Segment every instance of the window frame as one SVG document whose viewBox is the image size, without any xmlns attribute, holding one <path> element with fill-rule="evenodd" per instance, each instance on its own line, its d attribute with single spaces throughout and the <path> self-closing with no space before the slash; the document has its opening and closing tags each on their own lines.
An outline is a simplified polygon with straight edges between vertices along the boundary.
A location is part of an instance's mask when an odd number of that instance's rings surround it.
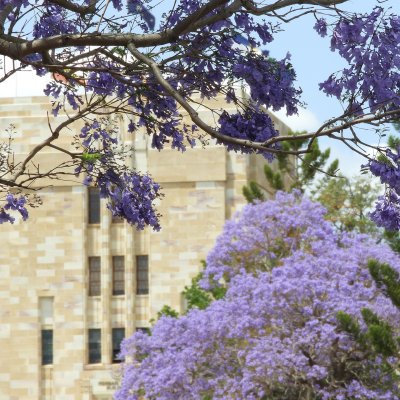
<svg viewBox="0 0 400 400">
<path fill-rule="evenodd" d="M 136 295 L 149 295 L 149 264 L 148 255 L 137 255 L 136 258 Z"/>
<path fill-rule="evenodd" d="M 112 363 L 119 363 L 123 360 L 117 357 L 121 350 L 121 344 L 123 339 L 124 341 L 125 337 L 125 329 L 124 327 L 120 327 L 118 328 L 112 328 L 112 349 L 111 359 Z M 118 339 L 118 343 L 117 345 L 117 341 Z"/>
<path fill-rule="evenodd" d="M 88 364 L 97 364 L 101 363 L 102 354 L 101 347 L 102 343 L 101 342 L 101 329 L 97 328 L 92 328 L 88 329 L 88 356 L 87 354 L 88 360 Z"/>
<path fill-rule="evenodd" d="M 98 256 L 92 256 L 88 258 L 88 296 L 92 297 L 101 295 L 101 258 Z M 98 270 L 93 270 L 98 268 Z"/>
<path fill-rule="evenodd" d="M 101 213 L 100 196 L 100 192 L 99 188 L 95 187 L 89 187 L 88 190 L 88 223 L 91 224 L 100 224 L 101 220 Z"/>
<path fill-rule="evenodd" d="M 54 352 L 54 336 L 53 329 L 42 329 L 41 332 L 41 365 L 51 365 L 53 364 Z"/>
<path fill-rule="evenodd" d="M 116 296 L 119 295 L 125 295 L 125 256 L 112 256 L 112 295 Z"/>
</svg>

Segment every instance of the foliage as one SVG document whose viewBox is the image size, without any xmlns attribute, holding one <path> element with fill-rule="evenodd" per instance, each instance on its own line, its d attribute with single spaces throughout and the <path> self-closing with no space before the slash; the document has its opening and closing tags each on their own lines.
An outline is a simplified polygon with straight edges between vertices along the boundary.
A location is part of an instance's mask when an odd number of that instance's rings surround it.
<svg viewBox="0 0 400 400">
<path fill-rule="evenodd" d="M 168 305 L 164 305 L 161 310 L 157 313 L 157 318 L 159 319 L 163 316 L 169 316 L 167 317 L 177 318 L 179 315 L 180 314 L 169 306 Z"/>
<path fill-rule="evenodd" d="M 398 231 L 393 231 L 385 230 L 383 234 L 384 239 L 389 245 L 392 249 L 394 251 L 398 253 L 400 253 L 400 236 Z"/>
<path fill-rule="evenodd" d="M 133 360 L 124 364 L 122 384 L 115 396 L 117 400 L 145 398 L 166 399 L 261 399 L 266 400 L 347 399 L 394 400 L 400 398 L 398 370 L 399 361 L 397 337 L 400 332 L 400 311 L 391 300 L 398 297 L 400 258 L 385 245 L 377 243 L 365 235 L 338 232 L 324 217 L 323 207 L 304 198 L 298 193 L 287 194 L 279 192 L 276 200 L 247 205 L 243 212 L 227 223 L 213 250 L 208 257 L 202 286 L 206 288 L 222 286 L 228 288 L 225 297 L 214 301 L 205 310 L 193 309 L 180 318 L 162 317 L 153 328 L 150 336 L 139 333 L 124 341 L 122 353 Z"/>
<path fill-rule="evenodd" d="M 186 303 L 186 311 L 196 308 L 202 310 L 206 308 L 210 305 L 212 301 L 222 299 L 226 293 L 226 289 L 223 287 L 214 287 L 207 290 L 199 286 L 199 282 L 203 277 L 203 273 L 201 272 L 192 279 L 190 286 L 185 286 L 183 293 L 182 291 L 183 298 Z M 163 316 L 178 317 L 179 313 L 168 305 L 164 305 L 162 309 L 157 313 L 157 320 Z M 205 262 L 203 261 L 203 268 L 205 268 Z M 154 320 L 149 321 L 154 324 L 155 320 Z"/>
<path fill-rule="evenodd" d="M 216 300 L 221 299 L 225 296 L 226 290 L 224 287 L 214 287 L 207 290 L 199 286 L 199 282 L 203 279 L 203 273 L 201 272 L 193 278 L 190 286 L 186 286 L 183 292 L 183 296 L 187 303 L 187 310 L 191 310 L 192 308 L 205 309 L 210 305 L 212 301 Z M 205 268 L 205 262 L 203 266 Z"/>
<path fill-rule="evenodd" d="M 376 226 L 370 219 L 368 215 L 372 208 L 378 192 L 377 186 L 372 183 L 371 180 L 365 177 L 356 177 L 352 179 L 342 176 L 334 179 L 324 180 L 320 181 L 315 190 L 314 198 L 319 202 L 327 209 L 326 218 L 334 224 L 336 228 L 340 230 L 355 231 L 361 233 L 377 234 L 378 230 Z"/>
<path fill-rule="evenodd" d="M 182 151 L 197 144 L 205 144 L 212 139 L 233 151 L 261 153 L 270 161 L 277 154 L 285 154 L 285 142 L 298 143 L 290 153 L 307 154 L 298 144 L 307 139 L 313 147 L 318 137 L 325 136 L 345 143 L 371 160 L 369 167 L 380 174 L 368 152 L 370 148 L 363 130 L 369 124 L 375 133 L 377 124 L 383 126 L 399 118 L 400 100 L 398 95 L 399 83 L 399 40 L 400 28 L 399 17 L 383 7 L 384 3 L 377 0 L 377 6 L 370 13 L 356 14 L 345 11 L 347 0 L 288 0 L 263 4 L 253 1 L 221 0 L 180 0 L 175 2 L 144 0 L 85 1 L 81 3 L 68 0 L 0 0 L 0 54 L 12 60 L 13 69 L 5 71 L 0 83 L 19 71 L 31 68 L 40 76 L 49 75 L 53 78 L 43 90 L 51 99 L 53 117 L 64 111 L 66 117 L 57 121 L 49 117 L 49 136 L 31 147 L 28 155 L 18 164 L 13 163 L 12 134 L 1 145 L 0 168 L 0 189 L 3 194 L 0 223 L 13 221 L 13 215 L 21 214 L 26 220 L 28 204 L 38 205 L 30 197 L 33 182 L 39 186 L 42 178 L 57 179 L 78 176 L 99 187 L 114 215 L 122 217 L 139 229 L 147 225 L 159 230 L 159 217 L 153 205 L 161 195 L 158 186 L 148 175 L 142 175 L 128 166 L 131 152 L 123 146 L 117 135 L 118 124 L 124 123 L 131 134 L 143 129 L 148 134 L 153 148 L 160 150 L 167 146 Z M 334 115 L 316 131 L 294 137 L 280 135 L 265 109 L 284 110 L 290 115 L 295 114 L 301 104 L 301 91 L 295 83 L 296 73 L 288 55 L 281 60 L 271 57 L 266 48 L 284 22 L 312 13 L 316 18 L 314 29 L 322 37 L 330 36 L 331 49 L 344 59 L 346 68 L 328 76 L 319 86 L 326 95 L 336 97 L 344 106 L 342 115 Z M 237 112 L 228 115 L 223 109 L 210 108 L 206 120 L 196 111 L 204 99 L 212 99 L 220 95 L 236 106 Z M 35 156 L 49 148 L 68 156 L 68 160 L 47 170 L 35 163 Z M 75 138 L 73 147 L 67 148 L 58 139 L 78 120 L 83 127 Z M 375 219 L 381 224 L 388 224 L 397 211 L 385 205 L 378 207 Z M 244 87 L 248 98 L 243 98 L 235 88 Z M 390 195 L 391 205 L 400 202 L 397 195 Z M 378 140 L 371 139 L 371 147 L 379 149 Z M 391 187 L 397 183 L 391 179 L 383 179 Z M 182 122 L 183 112 L 189 116 L 189 122 Z M 395 166 L 398 158 L 389 156 Z"/>
<path fill-rule="evenodd" d="M 330 153 L 330 149 L 321 152 L 317 138 L 313 141 L 308 140 L 292 141 L 286 141 L 281 143 L 281 149 L 288 152 L 291 151 L 306 150 L 310 144 L 310 150 L 303 156 L 296 158 L 287 153 L 278 154 L 276 157 L 277 162 L 275 166 L 264 164 L 264 174 L 269 187 L 264 187 L 257 182 L 251 181 L 248 186 L 243 186 L 243 194 L 248 202 L 252 202 L 256 200 L 265 200 L 272 194 L 279 190 L 283 190 L 290 191 L 294 189 L 298 189 L 304 192 L 306 188 L 311 186 L 316 177 L 318 171 L 324 171 L 328 177 L 334 175 L 338 168 L 338 159 L 326 166 Z M 291 132 L 290 135 L 295 136 L 306 134 L 306 132 Z M 290 183 L 285 185 L 285 181 Z"/>
<path fill-rule="evenodd" d="M 183 294 L 184 298 L 187 303 L 187 309 L 189 310 L 193 308 L 197 308 L 202 310 L 208 307 L 213 300 L 213 299 L 210 293 L 200 288 L 198 282 L 202 277 L 202 273 L 200 273 L 193 278 L 190 286 L 185 286 Z"/>
</svg>

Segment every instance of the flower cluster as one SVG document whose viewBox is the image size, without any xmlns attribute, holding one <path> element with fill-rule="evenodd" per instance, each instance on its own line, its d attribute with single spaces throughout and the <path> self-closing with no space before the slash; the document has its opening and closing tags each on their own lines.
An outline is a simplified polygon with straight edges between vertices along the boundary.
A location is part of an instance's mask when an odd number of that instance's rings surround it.
<svg viewBox="0 0 400 400">
<path fill-rule="evenodd" d="M 48 3 L 38 21 L 34 24 L 33 31 L 33 37 L 36 39 L 40 38 L 44 38 L 55 35 L 60 34 L 72 34 L 78 32 L 76 21 L 72 21 L 66 18 L 66 12 L 64 8 L 58 5 L 54 4 Z"/>
<path fill-rule="evenodd" d="M 116 137 L 117 133 L 115 127 L 105 126 L 108 121 L 106 118 L 102 121 L 95 119 L 90 123 L 86 123 L 83 127 L 79 136 L 82 140 L 82 145 L 86 148 L 90 148 L 93 144 L 97 144 L 99 140 L 100 140 L 104 148 L 108 148 L 110 144 L 117 144 L 118 141 Z"/>
<path fill-rule="evenodd" d="M 321 37 L 325 37 L 327 34 L 327 21 L 323 18 L 319 18 L 321 19 L 318 19 L 314 26 L 314 28 Z"/>
<path fill-rule="evenodd" d="M 275 128 L 269 115 L 259 110 L 255 110 L 247 109 L 245 113 L 228 114 L 227 112 L 223 112 L 219 118 L 220 130 L 224 136 L 255 142 L 262 143 L 273 137 L 279 136 L 279 132 Z M 232 150 L 239 151 L 243 153 L 250 153 L 254 151 L 235 144 L 225 143 L 228 150 Z M 260 150 L 259 153 L 263 154 L 265 158 L 272 162 L 274 155 L 270 152 Z M 277 149 L 279 145 L 273 145 L 271 149 Z"/>
<path fill-rule="evenodd" d="M 376 224 L 376 225 L 384 228 L 392 232 L 400 230 L 400 196 L 394 191 L 389 189 L 385 195 L 379 197 L 376 203 L 374 211 L 370 213 L 370 217 Z"/>
<path fill-rule="evenodd" d="M 91 72 L 88 76 L 86 83 L 86 87 L 88 91 L 92 91 L 99 95 L 109 95 L 107 96 L 116 95 L 122 98 L 127 94 L 128 89 L 127 85 L 122 83 L 116 79 L 112 73 L 100 71 L 101 72 Z M 118 72 L 118 67 L 110 63 L 105 63 L 103 66 L 113 71 Z"/>
<path fill-rule="evenodd" d="M 237 77 L 242 79 L 249 85 L 251 98 L 257 103 L 276 110 L 286 107 L 288 116 L 297 113 L 298 98 L 301 92 L 293 86 L 296 76 L 294 70 L 289 62 L 290 57 L 289 53 L 283 60 L 278 61 L 268 57 L 268 53 L 260 54 L 253 52 L 248 52 L 239 59 L 237 63 L 233 68 L 233 74 Z"/>
<path fill-rule="evenodd" d="M 333 74 L 324 82 L 320 84 L 320 88 L 327 94 L 346 100 L 351 108 L 359 108 L 368 109 L 372 112 L 384 109 L 388 111 L 400 108 L 400 99 L 398 95 L 400 74 L 399 76 L 400 61 L 397 55 L 400 50 L 400 43 L 398 39 L 400 32 L 400 21 L 398 15 L 386 15 L 383 7 L 376 7 L 372 13 L 368 14 L 355 16 L 351 18 L 344 17 L 339 20 L 333 28 L 331 40 L 331 50 L 339 52 L 349 65 L 339 74 Z M 325 36 L 327 31 L 325 21 L 320 19 L 314 27 L 321 36 Z"/>
<path fill-rule="evenodd" d="M 386 184 L 393 189 L 400 195 L 400 156 L 397 151 L 396 153 L 389 149 L 386 152 L 386 156 L 380 160 L 371 160 L 368 165 L 370 171 L 374 175 L 380 178 L 381 183 Z"/>
<path fill-rule="evenodd" d="M 379 198 L 376 204 L 375 209 L 370 215 L 371 219 L 379 226 L 391 231 L 396 231 L 400 230 L 400 166 L 399 162 L 400 160 L 399 149 L 395 152 L 387 148 L 385 156 L 382 156 L 375 160 L 371 160 L 367 166 L 373 175 L 379 177 L 382 184 L 385 184 L 387 188 L 385 194 Z"/>
<path fill-rule="evenodd" d="M 162 317 L 152 329 L 151 336 L 139 332 L 123 342 L 122 355 L 133 360 L 125 362 L 121 385 L 115 396 L 116 400 L 136 400 L 142 397 L 161 399 L 254 399 L 289 400 L 297 398 L 317 398 L 327 400 L 354 398 L 376 400 L 400 399 L 400 394 L 392 366 L 398 365 L 399 358 L 372 352 L 358 343 L 356 338 L 341 328 L 337 315 L 339 310 L 359 321 L 361 333 L 368 329 L 360 311 L 367 308 L 385 321 L 391 321 L 397 335 L 400 328 L 400 312 L 373 280 L 367 267 L 368 260 L 372 258 L 389 264 L 400 273 L 400 260 L 387 246 L 377 244 L 366 236 L 341 236 L 334 232 L 332 226 L 323 220 L 323 208 L 295 195 L 279 194 L 279 201 L 283 202 L 283 211 L 276 210 L 277 202 L 270 202 L 248 205 L 243 214 L 228 223 L 208 262 L 215 261 L 221 253 L 219 265 L 223 271 L 226 260 L 230 278 L 225 298 L 215 301 L 205 310 L 194 309 L 180 318 Z M 274 246 L 285 251 L 274 250 L 279 261 L 274 268 L 258 270 L 258 266 L 264 266 Z M 269 215 L 267 210 L 271 207 L 275 211 Z M 236 258 L 239 266 L 233 266 Z"/>
<path fill-rule="evenodd" d="M 217 239 L 216 245 L 207 256 L 202 286 L 207 289 L 223 281 L 228 282 L 243 270 L 249 273 L 256 273 L 260 271 L 269 271 L 274 267 L 282 263 L 282 259 L 296 251 L 309 250 L 316 254 L 321 250 L 320 245 L 322 239 L 326 245 L 329 239 L 334 245 L 337 239 L 332 229 L 332 225 L 323 220 L 326 210 L 320 205 L 302 197 L 300 191 L 294 191 L 291 193 L 277 192 L 275 200 L 260 203 L 255 206 L 247 206 L 230 220 L 226 222 L 222 233 Z"/>
<path fill-rule="evenodd" d="M 147 175 L 142 175 L 136 172 L 125 172 L 118 175 L 114 170 L 110 169 L 102 173 L 97 178 L 97 185 L 100 190 L 100 196 L 109 200 L 107 206 L 115 217 L 121 217 L 138 229 L 143 229 L 147 226 L 151 226 L 155 230 L 160 230 L 159 219 L 159 214 L 155 211 L 153 203 L 155 199 L 160 198 L 160 186 L 156 183 Z"/>
<path fill-rule="evenodd" d="M 14 223 L 15 219 L 11 214 L 10 211 L 17 211 L 22 217 L 24 221 L 28 218 L 28 212 L 26 208 L 26 197 L 22 195 L 18 197 L 11 194 L 6 195 L 6 203 L 0 210 L 0 224 L 7 222 Z"/>
</svg>

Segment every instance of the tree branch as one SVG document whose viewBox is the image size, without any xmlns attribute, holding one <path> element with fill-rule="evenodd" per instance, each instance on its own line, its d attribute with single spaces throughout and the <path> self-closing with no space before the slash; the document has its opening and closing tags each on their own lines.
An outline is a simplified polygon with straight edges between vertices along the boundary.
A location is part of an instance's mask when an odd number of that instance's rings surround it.
<svg viewBox="0 0 400 400">
<path fill-rule="evenodd" d="M 104 47 L 113 46 L 122 46 L 127 47 L 128 43 L 132 43 L 137 48 L 159 46 L 174 42 L 178 39 L 179 35 L 195 31 L 211 23 L 215 22 L 228 18 L 243 7 L 247 11 L 253 14 L 260 15 L 287 7 L 306 4 L 326 7 L 342 3 L 349 0 L 279 0 L 272 4 L 261 8 L 255 7 L 253 3 L 248 0 L 236 0 L 228 7 L 222 8 L 223 5 L 228 3 L 228 0 L 211 0 L 197 11 L 190 15 L 180 22 L 173 29 L 167 29 L 161 32 L 146 34 L 141 34 L 123 33 L 119 34 L 111 33 L 104 34 L 99 32 L 74 34 L 57 35 L 29 41 L 7 35 L 0 35 L 0 54 L 6 55 L 14 59 L 22 59 L 26 56 L 33 53 L 41 53 L 50 50 L 74 46 L 100 46 Z M 215 11 L 218 7 L 222 7 L 216 15 L 207 17 L 211 11 Z M 69 2 L 69 0 L 55 0 L 55 2 Z"/>
<path fill-rule="evenodd" d="M 377 114 L 364 116 L 351 120 L 330 128 L 324 129 L 328 126 L 344 118 L 344 116 L 339 117 L 327 122 L 316 132 L 304 134 L 296 136 L 290 135 L 280 136 L 274 137 L 262 143 L 255 143 L 248 140 L 238 139 L 223 135 L 202 120 L 199 116 L 197 112 L 179 92 L 175 90 L 163 76 L 156 62 L 137 50 L 132 42 L 127 47 L 134 57 L 145 64 L 150 68 L 158 82 L 170 96 L 176 100 L 188 113 L 190 118 L 196 125 L 207 133 L 212 137 L 224 143 L 228 143 L 253 149 L 264 152 L 279 153 L 283 153 L 282 151 L 269 147 L 275 144 L 284 141 L 292 141 L 308 139 L 313 139 L 323 136 L 329 136 L 336 132 L 340 132 L 356 125 L 370 123 L 393 117 L 400 115 L 400 109 L 390 111 Z M 294 151 L 287 151 L 286 154 L 293 154 L 297 155 L 309 152 L 309 149 Z"/>
<path fill-rule="evenodd" d="M 96 4 L 96 0 L 91 0 L 88 6 L 82 6 L 68 0 L 48 0 L 49 3 L 52 3 L 60 6 L 73 12 L 79 13 L 82 17 L 89 14 L 93 14 L 95 11 Z"/>
<path fill-rule="evenodd" d="M 272 4 L 262 7 L 256 7 L 253 1 L 249 0 L 241 0 L 243 7 L 252 14 L 257 15 L 262 15 L 271 12 L 276 11 L 279 9 L 300 5 L 309 5 L 327 7 L 335 6 L 339 4 L 346 2 L 350 0 L 278 0 Z"/>
<path fill-rule="evenodd" d="M 58 138 L 61 131 L 63 129 L 72 123 L 82 118 L 86 114 L 90 113 L 92 110 L 94 108 L 101 103 L 103 99 L 100 98 L 90 105 L 73 116 L 68 118 L 67 120 L 58 125 L 56 129 L 52 131 L 52 135 L 33 148 L 26 158 L 25 158 L 20 167 L 18 171 L 12 176 L 11 180 L 14 182 L 25 172 L 27 165 L 44 147 L 49 146 L 52 142 Z"/>
<path fill-rule="evenodd" d="M 154 75 L 158 82 L 170 96 L 176 100 L 189 115 L 191 119 L 198 127 L 206 132 L 212 137 L 224 143 L 228 143 L 240 146 L 244 146 L 256 150 L 260 150 L 264 152 L 292 154 L 300 154 L 305 152 L 299 151 L 294 152 L 290 151 L 283 151 L 267 147 L 261 144 L 257 144 L 250 141 L 251 140 L 238 139 L 223 135 L 202 120 L 195 109 L 183 98 L 179 92 L 175 90 L 163 76 L 156 62 L 138 51 L 131 42 L 127 47 L 134 57 L 150 67 Z"/>
</svg>

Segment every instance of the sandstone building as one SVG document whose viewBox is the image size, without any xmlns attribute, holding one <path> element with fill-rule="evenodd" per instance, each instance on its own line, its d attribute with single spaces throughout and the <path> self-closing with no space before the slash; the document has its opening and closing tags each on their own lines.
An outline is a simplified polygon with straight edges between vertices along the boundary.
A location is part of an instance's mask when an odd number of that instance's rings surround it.
<svg viewBox="0 0 400 400">
<path fill-rule="evenodd" d="M 124 222 L 114 221 L 95 190 L 89 189 L 74 181 L 46 181 L 41 193 L 44 206 L 31 210 L 29 221 L 0 226 L 0 400 L 110 400 L 115 387 L 114 375 L 119 370 L 116 356 L 121 338 L 131 335 L 135 330 L 148 327 L 150 319 L 165 303 L 177 309 L 182 309 L 181 292 L 201 267 L 200 262 L 211 248 L 225 221 L 245 203 L 241 193 L 242 187 L 250 179 L 262 179 L 262 157 L 228 153 L 222 146 L 210 145 L 207 149 L 197 148 L 182 154 L 168 149 L 161 152 L 151 149 L 145 135 L 128 136 L 121 123 L 121 135 L 137 148 L 131 159 L 134 165 L 143 170 L 149 170 L 154 179 L 162 185 L 165 197 L 157 207 L 162 214 L 162 230 L 156 233 L 148 229 L 138 232 Z M 46 97 L 0 98 L 0 133 L 14 123 L 13 146 L 17 154 L 24 154 L 48 132 L 46 111 L 50 108 Z M 50 166 L 56 156 L 49 148 L 38 160 L 42 168 Z"/>
</svg>

